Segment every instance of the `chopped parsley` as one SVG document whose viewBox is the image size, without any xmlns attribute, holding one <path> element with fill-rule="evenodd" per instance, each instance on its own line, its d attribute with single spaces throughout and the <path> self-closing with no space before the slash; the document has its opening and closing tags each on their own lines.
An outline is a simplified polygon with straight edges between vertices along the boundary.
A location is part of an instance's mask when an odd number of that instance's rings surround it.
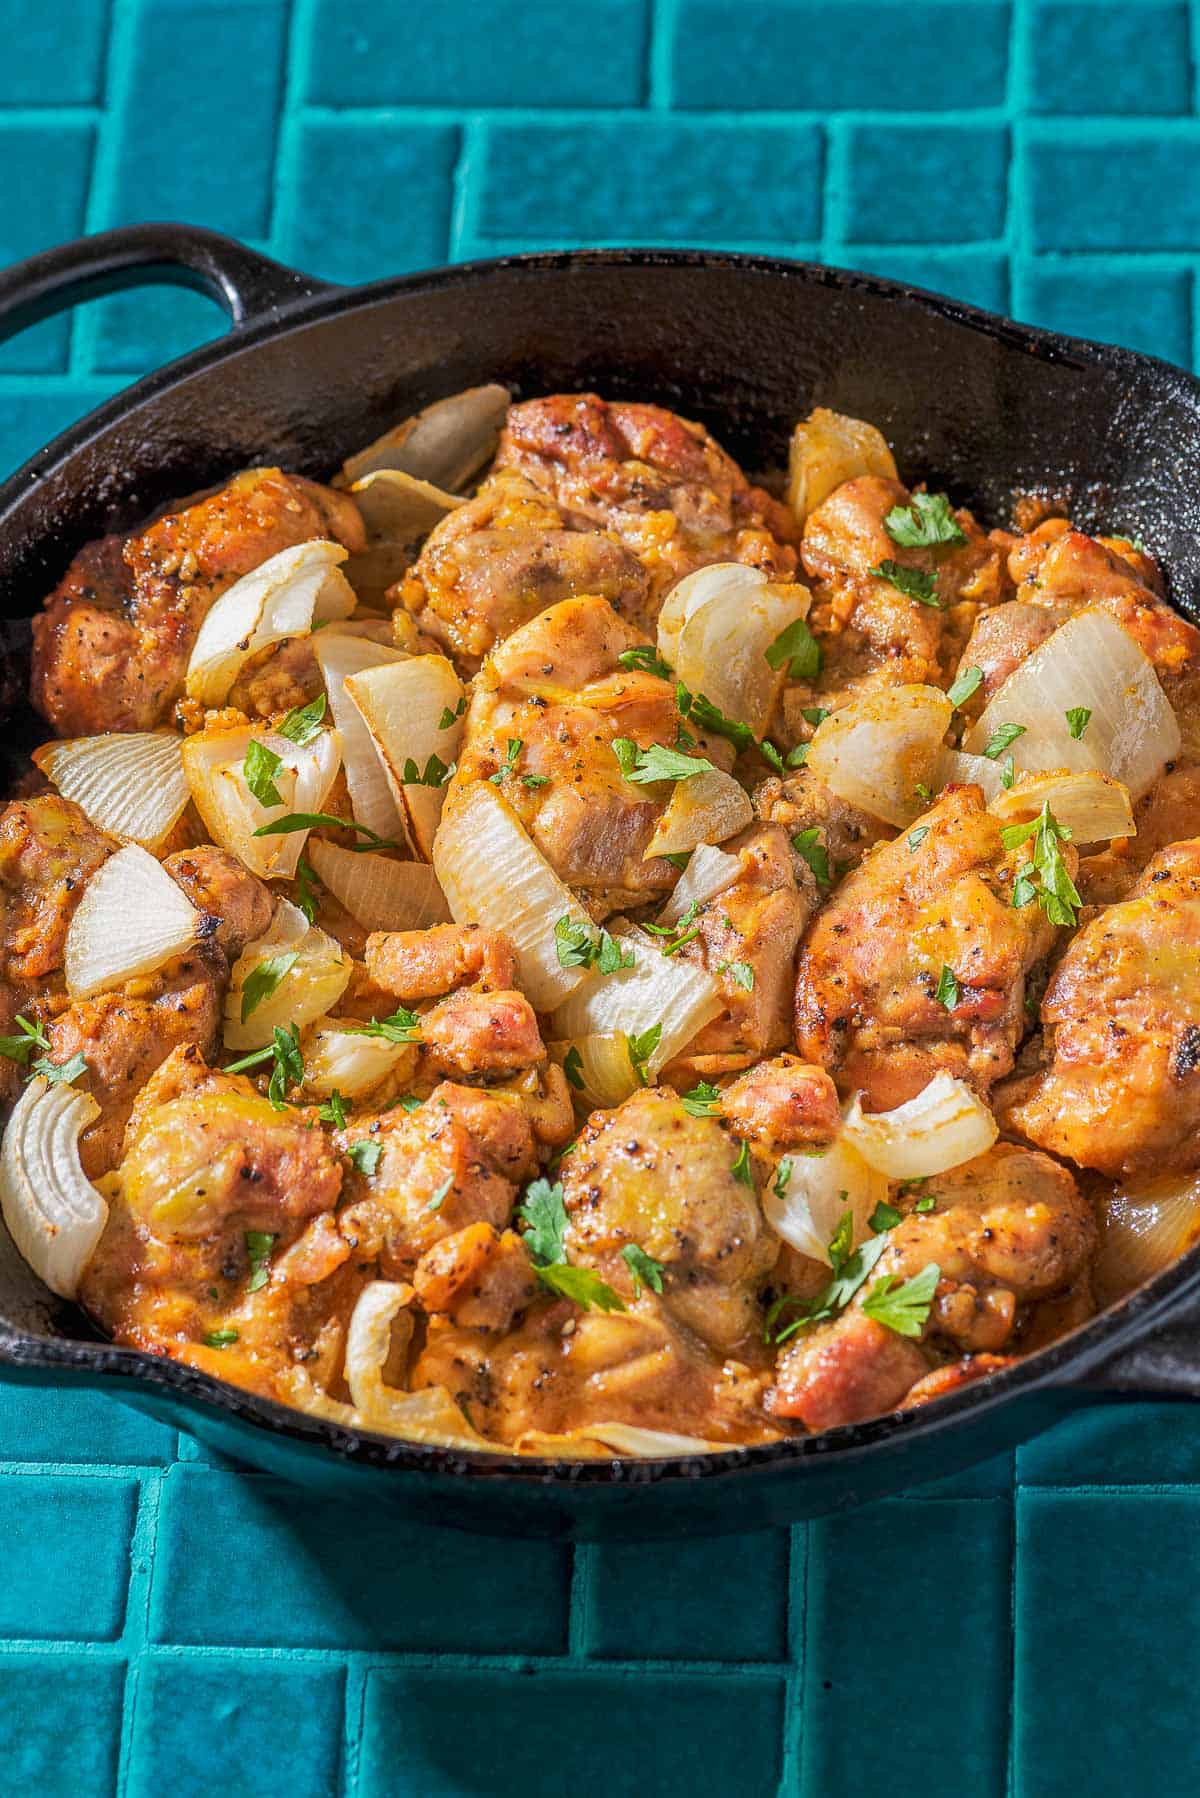
<svg viewBox="0 0 1200 1798">
<path fill-rule="evenodd" d="M 876 1234 L 892 1229 L 902 1221 L 903 1214 L 887 1202 L 881 1200 L 876 1204 L 869 1220 L 869 1228 Z"/>
<path fill-rule="evenodd" d="M 269 1282 L 269 1260 L 278 1235 L 272 1233 L 247 1230 L 244 1235 L 250 1273 L 247 1289 L 248 1293 L 258 1291 Z"/>
<path fill-rule="evenodd" d="M 785 1202 L 794 1160 L 790 1157 L 782 1157 L 778 1165 L 775 1177 L 772 1183 L 772 1190 L 781 1203 Z"/>
<path fill-rule="evenodd" d="M 770 767 L 778 774 L 783 774 L 785 770 L 785 764 L 783 756 L 773 743 L 764 737 L 757 744 L 757 748 Z"/>
<path fill-rule="evenodd" d="M 402 770 L 402 784 L 412 786 L 421 786 L 439 788 L 447 783 L 455 771 L 456 763 L 446 764 L 435 754 L 431 754 L 422 770 L 413 758 L 406 758 Z"/>
<path fill-rule="evenodd" d="M 304 1064 L 299 1045 L 299 1027 L 294 1022 L 285 1028 L 274 1026 L 272 1043 L 251 1053 L 228 1065 L 223 1071 L 227 1073 L 239 1073 L 263 1066 L 269 1062 L 274 1063 L 268 1087 L 268 1097 L 273 1108 L 280 1111 L 286 1107 L 286 1093 L 289 1086 L 301 1084 L 304 1077 Z"/>
<path fill-rule="evenodd" d="M 30 1074 L 40 1074 L 51 1085 L 73 1082 L 87 1071 L 88 1064 L 82 1052 L 77 1052 L 62 1064 L 49 1060 L 50 1041 L 43 1028 L 19 1013 L 15 1019 L 20 1034 L 0 1037 L 0 1055 L 29 1068 Z M 44 1053 L 31 1061 L 35 1048 L 40 1048 Z"/>
<path fill-rule="evenodd" d="M 588 1309 L 594 1306 L 601 1311 L 624 1311 L 624 1303 L 613 1289 L 588 1269 L 570 1265 L 566 1258 L 565 1237 L 567 1218 L 562 1184 L 540 1177 L 529 1184 L 516 1216 L 525 1227 L 524 1241 L 538 1277 L 548 1289 Z"/>
<path fill-rule="evenodd" d="M 441 1207 L 454 1184 L 454 1178 L 451 1174 L 441 1183 L 432 1195 L 424 1208 L 428 1212 L 437 1212 Z"/>
<path fill-rule="evenodd" d="M 753 966 L 745 961 L 726 961 L 718 964 L 716 970 L 717 974 L 728 974 L 734 984 L 746 991 L 753 991 L 755 978 Z"/>
<path fill-rule="evenodd" d="M 818 727 L 830 714 L 829 709 L 819 706 L 802 708 L 802 716 L 804 720 L 814 727 Z"/>
<path fill-rule="evenodd" d="M 517 738 L 507 738 L 506 759 L 498 770 L 488 777 L 491 784 L 500 785 L 506 777 L 513 772 L 524 747 L 523 739 Z"/>
<path fill-rule="evenodd" d="M 649 933 L 661 938 L 660 948 L 664 956 L 672 957 L 682 946 L 700 936 L 699 927 L 694 921 L 700 910 L 700 901 L 692 901 L 679 919 L 671 925 L 664 926 L 647 923 L 643 926 Z"/>
<path fill-rule="evenodd" d="M 1009 749 L 1010 745 L 1026 732 L 1026 727 L 1010 722 L 1006 722 L 997 726 L 990 737 L 982 752 L 988 759 L 997 760 Z"/>
<path fill-rule="evenodd" d="M 245 1023 L 259 1005 L 272 995 L 299 960 L 299 951 L 286 951 L 259 962 L 245 979 L 242 991 L 240 1013 L 241 1022 Z"/>
<path fill-rule="evenodd" d="M 664 1266 L 636 1244 L 628 1244 L 621 1252 L 622 1259 L 626 1262 L 633 1279 L 633 1295 L 636 1300 L 640 1296 L 643 1284 L 649 1287 L 656 1293 L 662 1294 Z"/>
<path fill-rule="evenodd" d="M 809 827 L 794 834 L 791 839 L 792 845 L 811 870 L 820 888 L 827 889 L 831 884 L 831 871 L 828 851 L 822 841 L 820 827 Z"/>
<path fill-rule="evenodd" d="M 625 779 L 634 784 L 650 784 L 691 778 L 700 774 L 715 771 L 715 766 L 708 758 L 688 756 L 659 744 L 653 744 L 643 751 L 631 738 L 617 737 L 612 745 Z"/>
<path fill-rule="evenodd" d="M 557 958 L 561 967 L 596 968 L 601 975 L 608 975 L 635 966 L 636 958 L 632 951 L 624 951 L 617 940 L 606 929 L 594 930 L 582 920 L 573 919 L 565 913 L 556 923 L 554 932 Z"/>
<path fill-rule="evenodd" d="M 900 1285 L 898 1274 L 888 1275 L 876 1282 L 863 1301 L 862 1308 L 865 1314 L 899 1335 L 915 1339 L 922 1335 L 941 1274 L 937 1263 L 929 1263 L 915 1276 Z"/>
<path fill-rule="evenodd" d="M 322 692 L 312 701 L 305 705 L 291 709 L 277 729 L 279 734 L 300 747 L 305 747 L 320 734 L 322 722 L 325 716 L 327 704 L 326 694 Z"/>
<path fill-rule="evenodd" d="M 522 776 L 521 781 L 522 785 L 531 790 L 536 790 L 550 783 L 550 776 L 529 773 Z"/>
<path fill-rule="evenodd" d="M 257 802 L 264 807 L 280 805 L 284 802 L 275 782 L 284 765 L 282 757 L 256 740 L 251 740 L 247 747 L 243 765 L 243 778 L 248 789 Z"/>
<path fill-rule="evenodd" d="M 1070 736 L 1076 740 L 1081 739 L 1092 716 L 1092 708 L 1084 707 L 1074 707 L 1066 710 L 1065 714 Z"/>
<path fill-rule="evenodd" d="M 372 1177 L 377 1170 L 382 1153 L 382 1146 L 378 1141 L 370 1139 L 362 1139 L 350 1145 L 347 1151 L 348 1157 L 356 1169 L 366 1177 Z"/>
<path fill-rule="evenodd" d="M 879 1231 L 850 1253 L 853 1230 L 853 1214 L 848 1209 L 841 1216 L 828 1246 L 833 1276 L 813 1299 L 805 1301 L 787 1293 L 775 1300 L 769 1309 L 765 1321 L 764 1340 L 780 1345 L 801 1330 L 837 1315 L 865 1282 L 886 1246 L 886 1230 Z M 780 1320 L 786 1311 L 796 1312 L 791 1321 L 781 1325 Z"/>
<path fill-rule="evenodd" d="M 318 1107 L 318 1119 L 339 1129 L 345 1128 L 347 1121 L 347 1102 L 335 1088 L 327 1100 Z"/>
<path fill-rule="evenodd" d="M 1009 754 L 1003 763 L 1001 776 L 1002 786 L 1005 790 L 1011 790 L 1015 782 L 1015 765 L 1013 756 Z"/>
<path fill-rule="evenodd" d="M 928 835 L 930 826 L 922 825 L 913 829 L 908 836 L 908 845 L 910 852 L 915 852 Z"/>
<path fill-rule="evenodd" d="M 419 1109 L 424 1101 L 416 1095 L 410 1093 L 401 1096 L 396 1102 L 406 1113 L 412 1113 Z"/>
<path fill-rule="evenodd" d="M 941 609 L 936 590 L 936 579 L 932 573 L 907 567 L 891 559 L 886 559 L 868 572 L 882 579 L 906 596 L 926 606 Z"/>
<path fill-rule="evenodd" d="M 562 1065 L 564 1074 L 570 1085 L 577 1090 L 582 1090 L 584 1086 L 584 1081 L 582 1073 L 582 1057 L 578 1046 L 572 1045 L 567 1052 Z"/>
<path fill-rule="evenodd" d="M 925 1214 L 935 1211 L 937 1200 L 936 1195 L 925 1195 L 916 1200 L 913 1208 L 916 1213 Z"/>
<path fill-rule="evenodd" d="M 310 924 L 314 921 L 318 903 L 316 888 L 319 883 L 314 871 L 303 853 L 298 860 L 295 878 L 294 902 Z"/>
<path fill-rule="evenodd" d="M 465 693 L 459 699 L 455 708 L 444 707 L 438 722 L 438 729 L 443 731 L 451 728 L 457 719 L 461 718 L 465 712 L 467 702 Z"/>
<path fill-rule="evenodd" d="M 802 618 L 790 623 L 764 653 L 768 664 L 775 669 L 786 668 L 787 679 L 810 681 L 815 680 L 821 671 L 822 651 L 806 620 Z"/>
<path fill-rule="evenodd" d="M 959 673 L 947 692 L 947 696 L 954 707 L 960 707 L 976 693 L 983 683 L 984 677 L 982 669 L 977 666 L 972 666 Z"/>
<path fill-rule="evenodd" d="M 946 495 L 918 492 L 912 495 L 911 505 L 894 507 L 885 518 L 885 527 L 892 541 L 903 547 L 935 547 L 943 545 L 966 543 L 966 537 L 954 516 Z"/>
<path fill-rule="evenodd" d="M 950 1012 L 959 1004 L 960 993 L 960 985 L 957 977 L 950 967 L 943 963 L 934 996 L 935 1000 Z"/>
<path fill-rule="evenodd" d="M 1016 824 L 1001 828 L 1001 840 L 1005 851 L 1010 851 L 1033 839 L 1032 858 L 1021 865 L 1014 883 L 1011 902 L 1014 908 L 1020 909 L 1036 900 L 1051 924 L 1071 928 L 1076 923 L 1082 900 L 1071 878 L 1059 846 L 1061 842 L 1070 840 L 1070 831 L 1055 820 L 1047 802 L 1036 820 L 1023 824 Z"/>
<path fill-rule="evenodd" d="M 785 759 L 785 768 L 792 769 L 802 766 L 806 763 L 811 745 L 807 742 L 796 744 L 789 752 Z"/>
<path fill-rule="evenodd" d="M 685 1112 L 693 1116 L 720 1116 L 721 1089 L 714 1084 L 702 1081 L 682 1096 L 682 1102 Z"/>
<path fill-rule="evenodd" d="M 738 1152 L 732 1170 L 734 1178 L 744 1185 L 753 1189 L 754 1185 L 754 1179 L 748 1142 L 744 1140 L 739 1143 Z"/>
<path fill-rule="evenodd" d="M 223 1349 L 239 1341 L 239 1331 L 234 1328 L 224 1328 L 205 1333 L 202 1338 L 203 1344 L 208 1347 L 215 1349 Z"/>
<path fill-rule="evenodd" d="M 394 1013 L 382 1020 L 373 1019 L 365 1023 L 346 1027 L 349 1033 L 357 1033 L 382 1038 L 394 1044 L 409 1044 L 420 1040 L 421 1021 L 420 1014 L 404 1007 L 398 1007 Z"/>
<path fill-rule="evenodd" d="M 535 1266 L 536 1275 L 549 1290 L 572 1301 L 585 1311 L 594 1308 L 603 1312 L 623 1312 L 626 1308 L 622 1300 L 612 1287 L 588 1268 L 564 1262 Z"/>
<path fill-rule="evenodd" d="M 357 849 L 374 850 L 405 847 L 402 843 L 382 837 L 368 827 L 350 819 L 326 813 L 292 813 L 258 827 L 252 834 L 256 837 L 290 834 L 299 831 L 326 827 L 357 832 L 365 839 L 364 843 L 353 845 Z"/>
<path fill-rule="evenodd" d="M 640 1085 L 645 1086 L 647 1082 L 646 1071 L 647 1065 L 657 1049 L 662 1035 L 662 1025 L 660 1021 L 639 1034 L 627 1036 L 627 1045 L 630 1062 L 634 1073 Z"/>
<path fill-rule="evenodd" d="M 620 653 L 617 659 L 620 666 L 626 670 L 647 672 L 668 680 L 673 678 L 673 670 L 661 657 L 653 645 L 646 644 L 636 646 Z"/>
</svg>

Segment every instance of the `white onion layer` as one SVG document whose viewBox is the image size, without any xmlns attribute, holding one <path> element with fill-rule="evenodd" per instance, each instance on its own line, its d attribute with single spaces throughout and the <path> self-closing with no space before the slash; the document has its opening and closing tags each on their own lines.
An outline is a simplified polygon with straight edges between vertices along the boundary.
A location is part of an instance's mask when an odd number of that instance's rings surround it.
<svg viewBox="0 0 1200 1798">
<path fill-rule="evenodd" d="M 671 589 L 658 620 L 658 646 L 678 677 L 693 693 L 703 693 L 726 715 L 748 725 L 757 736 L 767 730 L 787 669 L 773 668 L 765 654 L 788 627 L 807 615 L 811 595 L 800 583 L 770 583 L 762 570 L 738 563 L 709 564 L 682 579 Z"/>
<path fill-rule="evenodd" d="M 308 922 L 303 913 L 288 900 L 279 899 L 269 930 L 246 948 L 233 967 L 225 1003 L 224 1040 L 228 1048 L 238 1053 L 269 1045 L 275 1027 L 304 1026 L 325 1015 L 340 998 L 351 978 L 352 964 L 334 938 Z M 243 991 L 248 977 L 264 962 L 284 954 L 295 954 L 296 960 L 275 987 L 243 1020 L 241 1014 Z"/>
<path fill-rule="evenodd" d="M 33 752 L 34 763 L 64 797 L 76 803 L 97 828 L 124 841 L 155 849 L 168 836 L 188 803 L 189 794 L 182 763 L 182 739 L 174 732 L 132 732 L 47 742 Z"/>
<path fill-rule="evenodd" d="M 865 1113 L 857 1094 L 845 1116 L 844 1134 L 865 1160 L 892 1180 L 908 1180 L 939 1174 L 973 1159 L 991 1147 L 1000 1132 L 989 1109 L 964 1082 L 941 1071 L 913 1098 L 887 1112 Z"/>
<path fill-rule="evenodd" d="M 943 739 L 952 715 L 951 701 L 939 689 L 917 683 L 865 693 L 836 710 L 817 727 L 809 748 L 806 767 L 836 795 L 869 815 L 901 827 L 915 820 L 928 803 L 917 790 L 933 788 L 941 759 Z"/>
<path fill-rule="evenodd" d="M 340 737 L 352 812 L 355 820 L 384 840 L 404 840 L 408 834 L 403 812 L 393 794 L 384 766 L 363 718 L 344 686 L 347 677 L 371 668 L 397 663 L 407 658 L 406 651 L 346 634 L 334 628 L 318 634 L 312 645 L 324 681 L 329 707 Z"/>
<path fill-rule="evenodd" d="M 408 1393 L 386 1383 L 385 1372 L 393 1347 L 393 1327 L 412 1299 L 412 1287 L 376 1279 L 365 1287 L 357 1300 L 348 1328 L 345 1355 L 345 1376 L 359 1420 L 366 1428 L 412 1441 L 486 1449 L 493 1446 L 471 1429 L 447 1389 L 435 1386 Z"/>
<path fill-rule="evenodd" d="M 847 1209 L 853 1216 L 853 1241 L 856 1247 L 868 1234 L 868 1220 L 876 1204 L 887 1197 L 887 1179 L 864 1159 L 844 1132 L 824 1152 L 793 1152 L 781 1195 L 773 1181 L 762 1196 L 763 1212 L 770 1227 L 802 1255 L 830 1265 L 829 1243 Z"/>
<path fill-rule="evenodd" d="M 864 421 L 823 408 L 816 408 L 805 421 L 795 427 L 790 446 L 787 500 L 801 524 L 839 485 L 867 474 L 893 480 L 897 479 L 896 465 L 888 445 L 876 427 Z"/>
<path fill-rule="evenodd" d="M 15 1246 L 29 1266 L 57 1296 L 75 1299 L 81 1278 L 104 1231 L 108 1216 L 108 1204 L 83 1172 L 77 1147 L 81 1132 L 101 1114 L 95 1098 L 64 1083 L 51 1085 L 40 1074 L 27 1085 L 8 1120 L 0 1150 L 0 1209 Z"/>
<path fill-rule="evenodd" d="M 353 852 L 319 838 L 309 844 L 308 859 L 321 882 L 346 910 L 369 931 L 420 931 L 450 920 L 450 911 L 434 870 L 428 863 L 399 862 L 378 854 Z"/>
<path fill-rule="evenodd" d="M 667 806 L 660 818 L 643 858 L 648 860 L 657 856 L 690 852 L 702 844 L 715 845 L 739 833 L 753 822 L 753 807 L 747 792 L 732 775 L 715 769 L 683 781 L 677 781 Z"/>
<path fill-rule="evenodd" d="M 1045 806 L 1078 846 L 1136 835 L 1136 829 L 1128 788 L 1095 770 L 1079 772 L 1054 772 L 1025 776 L 1009 790 L 1002 790 L 992 800 L 988 808 L 1003 825 L 1036 818 Z"/>
<path fill-rule="evenodd" d="M 678 956 L 664 956 L 656 940 L 638 927 L 623 920 L 613 920 L 608 927 L 623 951 L 634 953 L 634 966 L 609 975 L 593 970 L 554 1013 L 553 1035 L 578 1041 L 592 1035 L 620 1033 L 628 1038 L 641 1037 L 657 1026 L 661 1030 L 657 1043 L 645 1061 L 646 1076 L 653 1078 L 724 1008 L 718 982 L 701 967 Z"/>
<path fill-rule="evenodd" d="M 702 844 L 696 848 L 659 916 L 658 923 L 665 924 L 676 923 L 693 904 L 700 906 L 728 889 L 738 878 L 741 868 L 741 858 L 714 846 Z"/>
<path fill-rule="evenodd" d="M 286 639 L 309 634 L 314 626 L 332 618 L 349 616 L 357 598 L 338 566 L 349 553 L 339 542 L 315 540 L 281 551 L 235 582 L 214 604 L 201 624 L 189 661 L 185 685 L 189 696 L 212 708 L 223 704 L 241 668 L 262 650 Z"/>
<path fill-rule="evenodd" d="M 287 878 L 293 876 L 308 836 L 307 830 L 259 838 L 256 829 L 291 813 L 320 813 L 335 781 L 340 763 L 340 736 L 336 731 L 323 731 L 309 744 L 301 746 L 275 733 L 247 726 L 225 731 L 201 733 L 184 741 L 183 766 L 193 800 L 213 841 L 235 855 L 252 872 L 263 878 Z M 283 764 L 274 781 L 282 803 L 265 807 L 250 791 L 244 776 L 245 755 L 253 739 L 278 756 Z"/>
<path fill-rule="evenodd" d="M 436 402 L 389 430 L 346 461 L 340 478 L 345 485 L 359 480 L 376 469 L 393 468 L 455 493 L 494 454 L 510 401 L 508 390 L 496 383 L 469 389 Z"/>
<path fill-rule="evenodd" d="M 200 914 L 155 858 L 138 845 L 130 845 L 113 854 L 90 879 L 71 920 L 65 944 L 64 969 L 67 989 L 72 998 L 86 997 L 156 970 L 194 943 Z"/>
<path fill-rule="evenodd" d="M 411 766 L 423 774 L 435 756 L 448 767 L 457 757 L 464 724 L 459 709 L 465 691 L 450 661 L 443 655 L 420 655 L 389 665 L 369 668 L 345 678 L 345 690 L 361 714 L 386 773 L 394 797 L 404 806 L 411 837 L 422 857 L 429 858 L 445 798 L 445 786 L 406 781 L 405 773 Z"/>
</svg>

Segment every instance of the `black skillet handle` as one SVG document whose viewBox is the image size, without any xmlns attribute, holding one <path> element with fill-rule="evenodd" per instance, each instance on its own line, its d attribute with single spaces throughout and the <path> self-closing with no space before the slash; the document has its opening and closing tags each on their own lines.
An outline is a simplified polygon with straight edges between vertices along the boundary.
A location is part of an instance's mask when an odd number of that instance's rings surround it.
<svg viewBox="0 0 1200 1798">
<path fill-rule="evenodd" d="M 221 305 L 235 328 L 259 319 L 277 316 L 288 304 L 325 290 L 330 285 L 288 268 L 230 238 L 199 227 L 169 223 L 148 223 L 108 230 L 40 253 L 0 272 L 0 341 L 31 325 L 82 300 L 145 283 L 183 285 L 202 291 Z"/>
</svg>

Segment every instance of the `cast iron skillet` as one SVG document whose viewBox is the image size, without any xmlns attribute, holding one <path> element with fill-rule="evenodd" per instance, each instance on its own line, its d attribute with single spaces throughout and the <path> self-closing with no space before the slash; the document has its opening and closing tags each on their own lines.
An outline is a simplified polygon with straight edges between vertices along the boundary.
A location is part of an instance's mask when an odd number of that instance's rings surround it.
<svg viewBox="0 0 1200 1798">
<path fill-rule="evenodd" d="M 1007 522 L 1014 490 L 1053 490 L 1084 527 L 1139 531 L 1165 564 L 1177 605 L 1200 617 L 1200 383 L 1149 357 L 1053 336 L 888 281 L 769 258 L 681 252 L 611 251 L 501 259 L 345 290 L 304 277 L 210 232 L 164 224 L 107 232 L 42 255 L 0 275 L 0 338 L 83 297 L 150 279 L 194 285 L 222 303 L 232 334 L 142 381 L 59 438 L 0 487 L 0 576 L 10 697 L 23 689 L 26 619 L 83 542 L 253 462 L 274 462 L 322 478 L 351 450 L 428 401 L 485 379 L 510 383 L 521 396 L 570 388 L 659 401 L 703 422 L 751 469 L 782 458 L 789 426 L 815 402 L 868 418 L 884 430 L 908 479 L 928 478 L 991 523 Z M 15 1380 L 105 1387 L 242 1459 L 312 1484 L 384 1492 L 412 1512 L 498 1531 L 651 1536 L 749 1527 L 821 1514 L 937 1477 L 1004 1450 L 1100 1392 L 1200 1395 L 1200 1249 L 1076 1333 L 993 1378 L 920 1409 L 814 1437 L 707 1457 L 636 1463 L 548 1463 L 409 1447 L 305 1417 L 181 1365 L 101 1342 L 78 1312 L 53 1300 L 23 1265 L 0 1229 L 0 1369 Z M 40 734 L 15 698 L 4 735 L 18 752 Z"/>
</svg>

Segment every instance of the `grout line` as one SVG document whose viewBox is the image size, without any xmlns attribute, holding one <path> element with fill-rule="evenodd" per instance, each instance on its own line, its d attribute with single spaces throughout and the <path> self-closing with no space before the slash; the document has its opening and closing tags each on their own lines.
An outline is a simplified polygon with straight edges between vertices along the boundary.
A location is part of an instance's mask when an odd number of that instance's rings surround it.
<svg viewBox="0 0 1200 1798">
<path fill-rule="evenodd" d="M 159 1474 L 142 1482 L 131 1547 L 125 1621 L 119 1645 L 127 1656 L 127 1662 L 117 1783 L 117 1798 L 123 1798 L 129 1777 L 138 1704 L 138 1694 L 145 1649 L 149 1636 L 149 1617 L 156 1562 L 155 1556 L 163 1475 Z"/>
<path fill-rule="evenodd" d="M 678 22 L 679 0 L 648 0 L 648 9 L 643 110 L 651 112 L 669 110 L 672 106 L 672 53 Z"/>
<path fill-rule="evenodd" d="M 278 89 L 268 197 L 265 241 L 273 247 L 279 239 L 283 169 L 293 167 L 291 121 L 299 109 L 299 62 L 309 34 L 300 28 L 303 0 L 287 0 L 283 45 L 282 76 Z"/>
</svg>

